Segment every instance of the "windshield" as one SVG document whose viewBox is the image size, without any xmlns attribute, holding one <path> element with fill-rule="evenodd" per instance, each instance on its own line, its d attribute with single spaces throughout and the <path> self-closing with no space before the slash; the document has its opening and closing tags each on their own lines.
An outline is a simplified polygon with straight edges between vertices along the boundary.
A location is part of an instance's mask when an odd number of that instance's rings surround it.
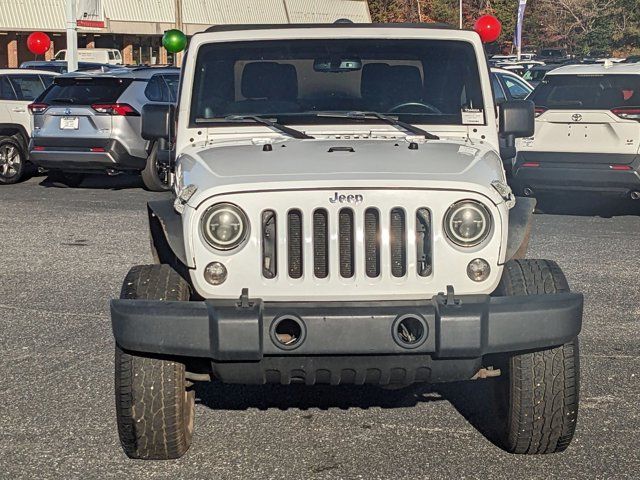
<svg viewBox="0 0 640 480">
<path fill-rule="evenodd" d="M 542 80 L 548 72 L 548 70 L 542 69 L 529 69 L 531 70 L 527 70 L 523 75 L 523 78 L 528 81 L 538 81 L 538 82 Z"/>
<path fill-rule="evenodd" d="M 529 98 L 538 106 L 542 106 L 552 109 L 609 109 L 626 106 L 640 106 L 640 75 L 610 75 L 550 75 L 546 77 Z"/>
<path fill-rule="evenodd" d="M 407 123 L 446 124 L 461 124 L 466 123 L 485 124 L 482 92 L 475 53 L 472 44 L 462 41 L 358 39 L 300 40 L 223 43 L 206 44 L 199 49 L 192 98 L 190 122 L 193 126 L 237 115 L 260 115 L 275 118 L 281 123 L 301 118 L 318 123 L 334 123 L 338 120 L 334 117 L 316 115 L 317 112 L 340 112 L 363 111 L 392 115 Z"/>
<path fill-rule="evenodd" d="M 61 104 L 90 105 L 96 103 L 111 103 L 116 102 L 120 96 L 133 80 L 129 79 L 118 78 L 76 77 L 57 77 L 51 87 L 45 91 L 38 100 L 39 103 L 52 104 Z"/>
</svg>

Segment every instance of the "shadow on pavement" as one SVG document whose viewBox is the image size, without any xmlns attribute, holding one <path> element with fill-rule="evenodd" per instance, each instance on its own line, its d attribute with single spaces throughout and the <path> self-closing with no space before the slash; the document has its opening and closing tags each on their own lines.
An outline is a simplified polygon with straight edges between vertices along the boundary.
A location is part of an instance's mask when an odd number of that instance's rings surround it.
<svg viewBox="0 0 640 480">
<path fill-rule="evenodd" d="M 142 180 L 139 175 L 122 174 L 113 176 L 102 174 L 86 174 L 82 179 L 78 185 L 68 185 L 58 180 L 46 175 L 40 183 L 40 186 L 51 188 L 69 188 L 92 189 L 117 190 L 143 188 Z"/>
<path fill-rule="evenodd" d="M 597 216 L 608 218 L 617 216 L 640 215 L 640 200 L 634 201 L 625 197 L 616 197 L 590 194 L 570 193 L 563 194 L 550 194 L 537 197 L 538 202 L 537 209 L 539 213 L 559 215 L 592 216 Z"/>
<path fill-rule="evenodd" d="M 477 430 L 495 445 L 500 446 L 499 440 L 504 419 L 497 404 L 495 391 L 496 381 L 492 379 L 435 385 L 419 384 L 396 390 L 389 390 L 372 386 L 336 386 L 318 385 L 314 386 L 294 385 L 287 386 L 275 385 L 252 386 L 223 384 L 218 382 L 196 383 L 196 397 L 198 402 L 214 410 L 278 409 L 282 410 L 295 409 L 301 410 L 316 409 L 324 410 L 335 408 L 346 410 L 351 408 L 366 409 L 375 407 L 387 409 L 413 407 L 421 403 L 447 401 Z"/>
<path fill-rule="evenodd" d="M 216 382 L 196 383 L 196 397 L 200 403 L 214 410 L 244 410 L 252 408 L 263 410 L 274 408 L 282 410 L 293 409 L 307 410 L 312 408 L 324 410 L 332 408 L 346 409 L 355 408 L 365 409 L 374 407 L 387 408 L 402 408 L 414 406 L 420 403 L 443 401 L 444 399 L 429 385 L 417 385 L 395 390 L 389 390 L 372 386 L 340 386 L 318 385 L 313 386 L 297 385 L 282 386 L 278 385 L 233 385 Z"/>
</svg>

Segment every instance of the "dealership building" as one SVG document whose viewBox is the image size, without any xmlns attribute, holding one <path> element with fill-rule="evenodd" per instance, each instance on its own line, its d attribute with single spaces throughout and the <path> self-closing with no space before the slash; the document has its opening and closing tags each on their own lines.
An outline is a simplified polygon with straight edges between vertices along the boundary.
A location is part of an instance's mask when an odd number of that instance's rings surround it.
<svg viewBox="0 0 640 480">
<path fill-rule="evenodd" d="M 79 27 L 78 42 L 80 48 L 116 48 L 122 51 L 124 64 L 163 64 L 172 62 L 171 56 L 161 47 L 162 32 L 177 27 L 189 36 L 204 30 L 212 25 L 228 24 L 289 23 L 330 23 L 342 17 L 357 22 L 371 22 L 370 15 L 366 0 L 102 0 L 103 21 L 99 22 L 102 28 Z M 36 30 L 48 33 L 53 45 L 43 58 L 51 59 L 58 50 L 66 48 L 65 21 L 65 0 L 0 0 L 0 67 L 17 67 L 24 61 L 37 59 L 27 49 L 26 42 L 28 35 Z"/>
</svg>

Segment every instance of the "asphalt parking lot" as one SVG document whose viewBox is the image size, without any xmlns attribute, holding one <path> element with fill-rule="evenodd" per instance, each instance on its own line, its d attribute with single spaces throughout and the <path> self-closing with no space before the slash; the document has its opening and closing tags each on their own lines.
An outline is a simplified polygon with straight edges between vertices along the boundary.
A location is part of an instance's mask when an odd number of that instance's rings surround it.
<svg viewBox="0 0 640 480">
<path fill-rule="evenodd" d="M 194 444 L 186 456 L 176 462 L 144 462 L 127 460 L 117 440 L 113 395 L 113 346 L 107 300 L 117 296 L 124 276 L 131 266 L 151 262 L 146 227 L 145 201 L 166 195 L 144 192 L 133 178 L 89 177 L 79 189 L 55 188 L 38 176 L 24 184 L 0 187 L 0 352 L 0 478 L 214 478 L 219 479 L 320 478 L 370 479 L 467 478 L 638 478 L 640 467 L 640 273 L 640 209 L 597 207 L 583 200 L 537 216 L 529 256 L 557 260 L 564 268 L 573 289 L 586 293 L 584 328 L 581 337 L 582 373 L 581 409 L 575 441 L 565 453 L 540 458 L 508 455 L 492 444 L 492 411 L 487 383 L 419 386 L 397 391 L 357 387 L 249 387 L 210 385 L 199 387 Z"/>
</svg>

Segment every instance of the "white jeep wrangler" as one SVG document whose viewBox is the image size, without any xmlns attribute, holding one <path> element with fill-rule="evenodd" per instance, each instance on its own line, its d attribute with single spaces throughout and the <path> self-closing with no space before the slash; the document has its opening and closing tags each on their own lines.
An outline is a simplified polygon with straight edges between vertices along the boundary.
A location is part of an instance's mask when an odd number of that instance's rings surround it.
<svg viewBox="0 0 640 480">
<path fill-rule="evenodd" d="M 491 377 L 502 405 L 503 448 L 516 453 L 549 453 L 565 450 L 574 434 L 578 405 L 578 335 L 582 322 L 583 295 L 571 293 L 559 266 L 549 260 L 524 260 L 534 200 L 514 198 L 506 182 L 498 147 L 500 135 L 511 148 L 515 138 L 533 134 L 534 106 L 528 101 L 505 102 L 495 111 L 484 48 L 477 33 L 432 25 L 336 25 L 222 26 L 194 36 L 184 63 L 178 106 L 146 105 L 143 111 L 143 137 L 171 141 L 175 157 L 174 200 L 148 203 L 150 230 L 156 264 L 134 267 L 124 281 L 121 298 L 110 303 L 116 347 L 116 400 L 119 435 L 126 454 L 132 458 L 161 459 L 183 456 L 191 443 L 194 419 L 194 382 L 214 379 L 229 383 L 373 384 L 394 387 L 420 382 L 447 382 Z"/>
</svg>

